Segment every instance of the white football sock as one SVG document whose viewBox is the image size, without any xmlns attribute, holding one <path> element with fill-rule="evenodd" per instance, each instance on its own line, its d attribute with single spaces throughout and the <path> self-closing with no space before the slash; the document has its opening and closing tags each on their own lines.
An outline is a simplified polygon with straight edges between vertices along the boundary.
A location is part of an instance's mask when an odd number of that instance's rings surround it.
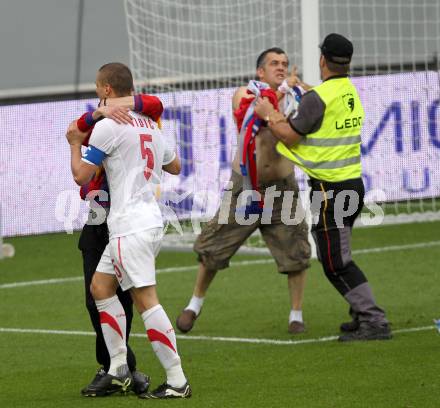
<svg viewBox="0 0 440 408">
<path fill-rule="evenodd" d="M 168 384 L 174 387 L 182 387 L 187 382 L 181 366 L 181 361 L 177 351 L 176 339 L 174 330 L 170 321 L 166 313 L 160 304 L 159 304 L 142 313 L 142 317 L 147 333 L 147 335 L 156 354 L 160 362 L 166 371 Z"/>
<path fill-rule="evenodd" d="M 289 316 L 289 323 L 291 323 L 293 321 L 303 322 L 302 311 L 303 310 L 294 310 L 292 309 Z"/>
<path fill-rule="evenodd" d="M 101 327 L 103 332 L 104 338 L 111 360 L 110 367 L 108 373 L 115 376 L 117 375 L 117 368 L 127 363 L 126 330 L 126 319 L 125 312 L 117 296 L 116 295 L 110 298 L 102 300 L 94 300 L 100 315 Z"/>
<path fill-rule="evenodd" d="M 195 312 L 197 316 L 199 315 L 204 302 L 204 297 L 200 297 L 192 296 L 192 297 L 188 305 L 185 309 L 185 310 L 189 309 Z"/>
</svg>

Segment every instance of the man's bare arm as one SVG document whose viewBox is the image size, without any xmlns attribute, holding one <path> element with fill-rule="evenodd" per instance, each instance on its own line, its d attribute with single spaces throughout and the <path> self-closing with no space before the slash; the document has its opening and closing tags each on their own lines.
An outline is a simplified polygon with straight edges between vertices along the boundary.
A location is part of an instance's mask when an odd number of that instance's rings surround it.
<svg viewBox="0 0 440 408">
<path fill-rule="evenodd" d="M 86 136 L 87 138 L 87 133 L 81 132 L 77 129 L 76 120 L 70 124 L 66 134 L 66 137 L 70 145 L 71 155 L 71 169 L 74 180 L 79 186 L 86 184 L 91 179 L 98 169 L 98 166 L 87 163 L 82 160 L 82 156 L 81 147 L 83 141 Z"/>
<path fill-rule="evenodd" d="M 173 161 L 172 162 L 168 164 L 163 166 L 162 169 L 167 172 L 171 174 L 176 175 L 180 174 L 181 168 L 181 163 L 179 158 L 177 154 L 176 155 Z"/>
<path fill-rule="evenodd" d="M 303 137 L 292 129 L 285 119 L 283 120 L 272 122 L 272 117 L 268 123 L 271 130 L 275 137 L 288 147 L 291 147 L 295 145 L 300 142 Z M 281 115 L 278 111 L 277 113 Z"/>
<path fill-rule="evenodd" d="M 132 119 L 128 112 L 135 109 L 135 96 L 127 96 L 125 97 L 113 98 L 109 98 L 101 101 L 98 107 L 92 114 L 93 121 L 97 121 L 101 118 L 105 117 L 113 120 L 117 123 L 131 123 Z"/>
<path fill-rule="evenodd" d="M 234 94 L 232 98 L 232 110 L 234 111 L 239 108 L 241 99 L 244 98 L 251 98 L 254 96 L 247 93 L 247 87 L 243 86 L 237 89 Z"/>
<path fill-rule="evenodd" d="M 275 109 L 271 103 L 265 98 L 258 98 L 256 103 L 255 110 L 259 117 L 268 122 L 269 127 L 273 135 L 282 142 L 288 147 L 290 147 L 298 143 L 302 138 L 302 136 L 293 130 L 291 126 L 287 122 L 287 120 L 284 115 L 277 111 Z"/>
<path fill-rule="evenodd" d="M 129 111 L 131 108 L 124 106 L 116 105 L 111 106 L 100 106 L 91 114 L 95 122 L 104 117 L 114 120 L 118 124 L 132 124 L 132 118 L 129 114 Z M 114 98 L 117 99 L 126 99 L 124 98 Z"/>
<path fill-rule="evenodd" d="M 111 107 L 116 106 L 127 109 L 142 113 L 150 117 L 155 121 L 159 119 L 163 112 L 163 106 L 161 100 L 157 97 L 152 95 L 144 94 L 136 94 L 138 95 L 115 98 L 110 98 L 105 100 L 105 105 Z M 104 105 L 102 102 L 101 105 Z"/>
</svg>

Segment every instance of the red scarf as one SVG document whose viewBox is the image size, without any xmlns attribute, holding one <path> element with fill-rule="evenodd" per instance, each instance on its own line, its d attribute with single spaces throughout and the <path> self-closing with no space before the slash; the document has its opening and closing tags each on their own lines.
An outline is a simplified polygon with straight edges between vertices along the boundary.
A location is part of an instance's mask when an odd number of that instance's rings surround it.
<svg viewBox="0 0 440 408">
<path fill-rule="evenodd" d="M 254 112 L 251 118 L 246 125 L 243 123 L 245 116 L 255 97 L 251 97 L 249 98 L 243 97 L 240 102 L 239 107 L 233 112 L 236 119 L 237 127 L 239 133 L 244 125 L 246 126 L 246 131 L 243 143 L 243 157 L 240 158 L 240 165 L 243 177 L 249 177 L 251 182 L 252 188 L 256 191 L 260 192 L 258 186 L 256 159 L 256 141 L 255 137 L 259 130 L 262 124 L 262 119 Z M 263 89 L 261 92 L 261 97 L 267 97 L 276 110 L 278 110 L 278 100 L 275 92 L 271 89 Z M 259 207 L 263 208 L 263 198 L 259 203 Z M 249 174 L 247 174 L 246 165 L 247 163 L 249 170 Z M 252 94 L 248 89 L 247 93 Z"/>
</svg>

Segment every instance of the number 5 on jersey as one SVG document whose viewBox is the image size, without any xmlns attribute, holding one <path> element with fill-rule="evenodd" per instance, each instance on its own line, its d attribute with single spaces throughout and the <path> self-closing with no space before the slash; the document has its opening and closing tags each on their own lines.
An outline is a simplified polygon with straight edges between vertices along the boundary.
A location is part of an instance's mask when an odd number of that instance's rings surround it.
<svg viewBox="0 0 440 408">
<path fill-rule="evenodd" d="M 147 181 L 150 179 L 154 168 L 154 163 L 155 163 L 153 151 L 151 149 L 147 144 L 152 143 L 152 135 L 146 134 L 140 134 L 140 139 L 141 153 L 142 159 L 146 159 L 146 165 L 144 171 L 144 175 Z"/>
</svg>

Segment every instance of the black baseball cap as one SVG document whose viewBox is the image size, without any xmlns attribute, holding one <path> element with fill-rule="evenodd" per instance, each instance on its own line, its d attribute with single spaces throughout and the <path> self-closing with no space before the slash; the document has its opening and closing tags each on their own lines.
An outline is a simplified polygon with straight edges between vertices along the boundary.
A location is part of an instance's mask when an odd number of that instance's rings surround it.
<svg viewBox="0 0 440 408">
<path fill-rule="evenodd" d="M 326 36 L 324 40 L 320 45 L 321 52 L 327 60 L 340 65 L 345 65 L 350 63 L 353 52 L 353 46 L 352 42 L 345 37 L 339 34 L 331 33 Z"/>
</svg>

